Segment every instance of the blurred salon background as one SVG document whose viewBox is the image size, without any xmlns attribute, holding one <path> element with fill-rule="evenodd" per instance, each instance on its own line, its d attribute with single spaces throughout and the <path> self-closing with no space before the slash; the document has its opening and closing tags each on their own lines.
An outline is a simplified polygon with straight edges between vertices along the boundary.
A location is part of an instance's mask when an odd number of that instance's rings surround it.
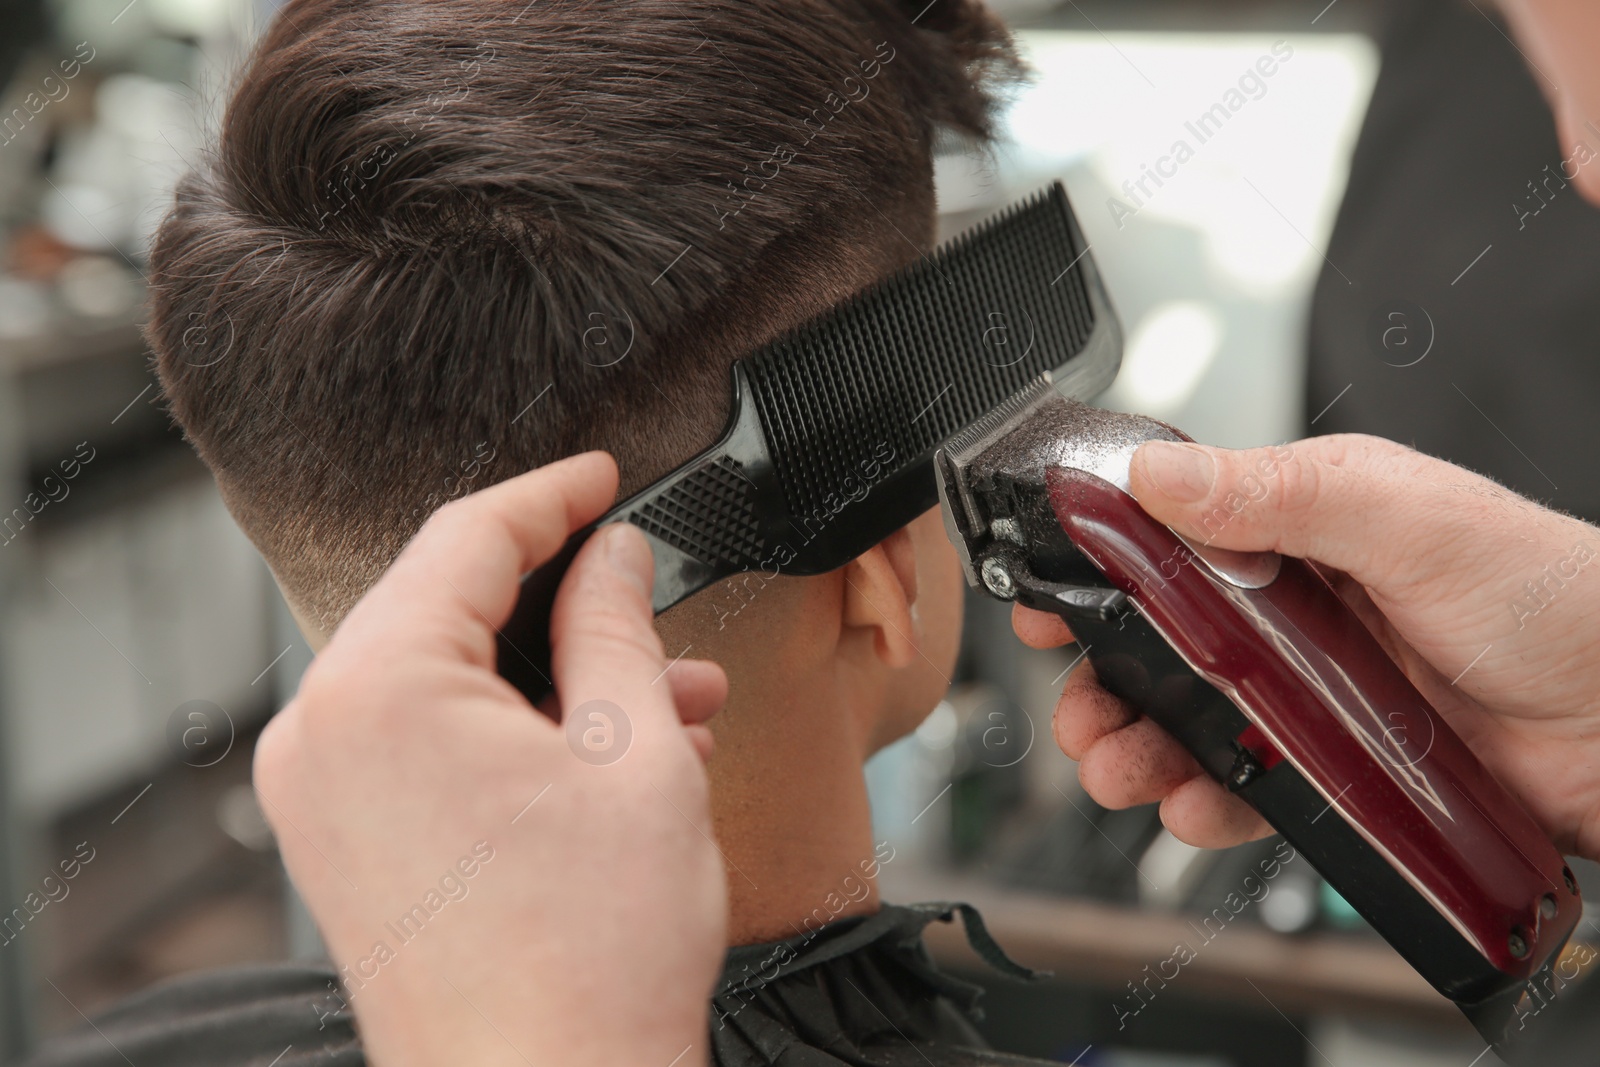
<svg viewBox="0 0 1600 1067">
<path fill-rule="evenodd" d="M 1128 333 L 1122 376 L 1102 403 L 1168 419 L 1201 440 L 1243 447 L 1319 432 L 1376 432 L 1466 464 L 1591 520 L 1600 518 L 1595 422 L 1584 409 L 1600 387 L 1600 214 L 1567 188 L 1543 90 L 1484 0 L 1014 0 L 995 4 L 1014 24 L 1038 76 L 1009 109 L 1007 144 L 991 159 L 947 151 L 937 162 L 941 216 L 951 234 L 1053 178 L 1064 179 Z M 146 246 L 180 172 L 197 162 L 237 61 L 276 5 L 266 0 L 0 0 L 0 598 L 0 1060 L 153 981 L 190 970 L 318 953 L 315 931 L 292 897 L 248 782 L 253 736 L 293 689 L 309 657 L 256 554 L 223 510 L 208 475 L 166 419 L 141 337 Z M 990 980 L 956 935 L 931 934 L 942 962 L 990 987 L 985 1028 L 997 1046 L 1087 1067 L 1364 1067 L 1493 1064 L 1469 1028 L 1300 861 L 1283 862 L 1272 841 L 1214 854 L 1189 848 L 1162 831 L 1153 807 L 1108 813 L 1088 799 L 1048 732 L 1056 693 L 1078 650 L 1032 653 L 1015 644 L 1002 606 L 973 597 L 965 652 L 948 698 L 918 731 L 869 766 L 878 836 L 896 849 L 882 876 L 886 899 L 971 899 L 1013 956 L 1056 977 L 1025 989 Z"/>
</svg>

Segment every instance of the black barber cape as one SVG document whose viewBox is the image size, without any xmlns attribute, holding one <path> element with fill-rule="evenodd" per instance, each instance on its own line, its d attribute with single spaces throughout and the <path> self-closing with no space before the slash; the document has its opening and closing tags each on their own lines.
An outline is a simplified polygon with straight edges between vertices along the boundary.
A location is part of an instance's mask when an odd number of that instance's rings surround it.
<svg viewBox="0 0 1600 1067">
<path fill-rule="evenodd" d="M 731 949 L 711 1008 L 710 1035 L 717 1067 L 1040 1067 L 1041 1061 L 990 1051 L 972 1024 L 981 988 L 938 971 L 921 939 L 927 924 L 961 915 L 970 943 L 982 958 L 1005 975 L 1025 979 L 1034 975 L 1008 960 L 987 933 L 975 909 L 960 904 L 925 904 L 908 907 L 886 906 L 874 916 L 838 920 L 805 937 Z M 229 1067 L 363 1067 L 365 1060 L 351 1014 L 328 966 L 286 965 L 228 970 L 177 979 L 142 993 L 49 1044 L 30 1067 Z"/>
</svg>

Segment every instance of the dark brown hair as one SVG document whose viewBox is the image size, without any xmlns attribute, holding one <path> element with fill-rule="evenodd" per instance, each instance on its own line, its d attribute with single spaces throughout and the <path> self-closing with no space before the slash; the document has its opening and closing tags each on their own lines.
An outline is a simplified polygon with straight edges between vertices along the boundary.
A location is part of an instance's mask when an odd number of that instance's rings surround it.
<svg viewBox="0 0 1600 1067">
<path fill-rule="evenodd" d="M 331 629 L 433 510 L 452 497 L 577 451 L 604 447 L 619 459 L 626 490 L 649 482 L 711 441 L 725 416 L 730 361 L 914 256 L 931 239 L 931 144 L 942 128 L 981 142 L 989 137 L 995 86 L 1017 72 L 1007 33 L 972 0 L 296 0 L 282 9 L 241 76 L 209 165 L 184 179 L 152 249 L 153 311 L 148 331 L 171 410 L 215 474 L 231 509 L 311 622 Z"/>
</svg>

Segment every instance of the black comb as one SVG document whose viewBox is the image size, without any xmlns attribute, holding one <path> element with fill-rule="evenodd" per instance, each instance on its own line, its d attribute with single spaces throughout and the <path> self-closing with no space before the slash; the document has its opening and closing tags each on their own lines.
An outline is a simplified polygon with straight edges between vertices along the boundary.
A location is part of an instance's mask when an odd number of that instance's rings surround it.
<svg viewBox="0 0 1600 1067">
<path fill-rule="evenodd" d="M 732 367 L 733 406 L 720 442 L 610 511 L 600 522 L 631 521 L 648 535 L 655 558 L 654 610 L 658 613 L 719 580 L 743 573 L 818 575 L 842 566 L 938 503 L 932 458 L 941 444 L 1047 373 L 1061 393 L 1087 398 L 1105 389 L 1116 373 L 1121 345 L 1118 327 L 1063 188 L 1058 182 L 765 347 Z M 575 534 L 558 556 L 530 575 L 499 641 L 499 672 L 535 702 L 550 691 L 548 618 L 560 577 L 591 529 Z M 745 602 L 735 591 L 727 604 L 707 606 L 723 620 Z"/>
</svg>

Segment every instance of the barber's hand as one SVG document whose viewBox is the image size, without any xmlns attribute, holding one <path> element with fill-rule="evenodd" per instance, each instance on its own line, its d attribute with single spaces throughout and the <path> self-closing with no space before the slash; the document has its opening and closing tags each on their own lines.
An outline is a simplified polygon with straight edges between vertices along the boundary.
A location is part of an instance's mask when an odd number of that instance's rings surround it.
<svg viewBox="0 0 1600 1067">
<path fill-rule="evenodd" d="M 495 634 L 512 611 L 520 576 L 553 555 L 570 532 L 595 519 L 613 500 L 618 478 L 610 457 L 592 452 L 534 471 L 449 505 L 432 518 L 315 660 L 294 701 L 269 724 L 256 751 L 255 782 L 289 871 L 329 943 L 375 1067 L 659 1065 L 707 1063 L 707 1004 L 724 953 L 725 881 L 712 830 L 703 758 L 711 748 L 707 720 L 726 699 L 726 679 L 715 665 L 688 660 L 667 668 L 650 612 L 651 555 L 639 532 L 622 524 L 603 529 L 583 548 L 561 588 L 553 613 L 553 672 L 562 715 L 580 717 L 580 728 L 563 730 L 495 673 Z"/>
<path fill-rule="evenodd" d="M 1524 499 L 1486 478 L 1379 438 L 1345 434 L 1244 451 L 1159 443 L 1143 445 L 1133 460 L 1130 486 L 1146 511 L 1193 541 L 1236 550 L 1270 550 L 1323 563 L 1342 595 L 1438 711 L 1565 852 L 1600 859 L 1600 530 Z M 1205 776 L 1177 742 L 1099 687 L 1087 663 L 1069 678 L 1053 719 L 1057 741 L 1068 756 L 1080 761 L 1080 779 L 1097 802 L 1115 808 L 1160 800 L 1162 820 L 1175 835 L 1194 844 L 1221 848 L 1270 832 L 1252 809 Z M 1013 618 L 1019 637 L 1034 647 L 1053 647 L 1070 638 L 1059 618 L 1018 607 Z"/>
</svg>

